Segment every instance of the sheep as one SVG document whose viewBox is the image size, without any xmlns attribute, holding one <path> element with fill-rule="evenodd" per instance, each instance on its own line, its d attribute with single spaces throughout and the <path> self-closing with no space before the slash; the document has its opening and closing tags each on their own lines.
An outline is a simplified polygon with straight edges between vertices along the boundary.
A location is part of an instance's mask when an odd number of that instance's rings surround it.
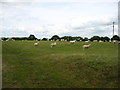
<svg viewBox="0 0 120 90">
<path fill-rule="evenodd" d="M 114 45 L 117 41 L 115 40 L 113 40 Z"/>
<path fill-rule="evenodd" d="M 35 43 L 34 42 L 34 46 L 38 46 L 39 44 L 39 42 Z"/>
<path fill-rule="evenodd" d="M 54 45 L 55 46 L 58 44 L 56 42 L 52 43 L 51 44 L 51 49 Z"/>
<path fill-rule="evenodd" d="M 98 42 L 98 40 L 93 40 L 93 42 Z"/>
<path fill-rule="evenodd" d="M 76 42 L 74 41 L 70 41 L 71 44 L 74 44 Z"/>
<path fill-rule="evenodd" d="M 9 39 L 5 40 L 8 41 L 9 41 Z"/>
<path fill-rule="evenodd" d="M 120 41 L 118 43 L 120 46 Z"/>
<path fill-rule="evenodd" d="M 83 49 L 86 48 L 90 48 L 91 44 L 87 45 L 83 45 Z"/>
<path fill-rule="evenodd" d="M 15 41 L 13 38 L 12 41 Z"/>
<path fill-rule="evenodd" d="M 89 41 L 85 41 L 85 43 L 89 43 Z"/>
<path fill-rule="evenodd" d="M 104 41 L 100 40 L 99 43 L 100 41 L 100 43 Z"/>
</svg>

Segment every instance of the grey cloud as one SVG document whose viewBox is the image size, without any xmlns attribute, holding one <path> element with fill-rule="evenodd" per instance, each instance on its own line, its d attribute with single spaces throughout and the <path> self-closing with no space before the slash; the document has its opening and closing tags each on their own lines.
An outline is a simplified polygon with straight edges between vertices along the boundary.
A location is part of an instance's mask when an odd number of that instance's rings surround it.
<svg viewBox="0 0 120 90">
<path fill-rule="evenodd" d="M 76 27 L 70 27 L 74 30 L 81 30 L 79 29 L 83 30 L 82 29 L 92 28 L 101 27 L 110 26 L 114 23 L 112 23 L 113 21 L 112 20 L 106 21 L 105 22 L 98 20 L 100 21 L 92 21 L 86 22 L 82 27 L 81 25 Z M 115 20 L 115 25 L 118 25 L 116 18 Z"/>
<path fill-rule="evenodd" d="M 2 32 L 2 36 L 25 36 L 29 34 L 28 32 L 24 30 L 24 31 L 13 28 L 5 28 L 7 29 L 3 29 Z"/>
</svg>

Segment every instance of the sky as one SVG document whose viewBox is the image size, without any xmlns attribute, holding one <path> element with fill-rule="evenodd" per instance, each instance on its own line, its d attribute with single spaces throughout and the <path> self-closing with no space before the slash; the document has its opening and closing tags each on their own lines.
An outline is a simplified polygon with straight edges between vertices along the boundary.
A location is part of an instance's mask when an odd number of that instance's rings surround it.
<svg viewBox="0 0 120 90">
<path fill-rule="evenodd" d="M 112 23 L 114 20 L 115 24 L 115 33 L 117 36 L 118 32 L 118 1 L 120 0 L 0 0 L 0 37 L 27 37 L 31 34 L 33 34 L 38 38 L 42 38 L 47 37 L 45 38 L 50 38 L 54 35 L 59 35 L 60 37 L 65 36 L 76 36 L 87 37 L 89 38 L 93 36 L 105 36 L 112 37 L 112 28 L 113 30 Z"/>
</svg>

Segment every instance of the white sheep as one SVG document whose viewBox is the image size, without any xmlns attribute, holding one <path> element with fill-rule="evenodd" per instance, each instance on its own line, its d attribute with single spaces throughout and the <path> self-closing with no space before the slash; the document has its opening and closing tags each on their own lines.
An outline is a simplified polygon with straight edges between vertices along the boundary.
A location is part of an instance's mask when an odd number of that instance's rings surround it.
<svg viewBox="0 0 120 90">
<path fill-rule="evenodd" d="M 118 44 L 120 44 L 120 41 L 118 41 Z"/>
<path fill-rule="evenodd" d="M 104 41 L 100 40 L 99 43 L 100 41 L 100 43 Z"/>
<path fill-rule="evenodd" d="M 35 45 L 33 46 L 38 46 L 39 44 L 39 42 L 37 42 L 33 44 Z"/>
<path fill-rule="evenodd" d="M 114 45 L 117 41 L 115 40 L 113 40 Z"/>
<path fill-rule="evenodd" d="M 70 41 L 71 44 L 74 44 L 76 42 L 74 41 Z"/>
<path fill-rule="evenodd" d="M 83 45 L 83 48 L 90 48 L 91 44 L 87 45 Z"/>
<path fill-rule="evenodd" d="M 9 41 L 9 39 L 5 40 L 8 41 Z"/>
<path fill-rule="evenodd" d="M 56 42 L 52 43 L 51 44 L 51 49 L 54 45 L 55 46 L 58 44 Z"/>
<path fill-rule="evenodd" d="M 109 40 L 110 43 L 113 41 Z"/>
<path fill-rule="evenodd" d="M 85 41 L 85 43 L 89 43 L 89 41 Z"/>
<path fill-rule="evenodd" d="M 93 42 L 98 42 L 98 40 L 93 40 Z"/>
</svg>

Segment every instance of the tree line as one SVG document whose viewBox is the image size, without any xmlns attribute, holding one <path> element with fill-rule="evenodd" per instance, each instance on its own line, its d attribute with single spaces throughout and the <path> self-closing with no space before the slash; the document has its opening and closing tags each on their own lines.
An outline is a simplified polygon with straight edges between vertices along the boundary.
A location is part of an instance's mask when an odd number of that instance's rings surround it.
<svg viewBox="0 0 120 90">
<path fill-rule="evenodd" d="M 71 40 L 80 41 L 89 41 L 87 40 L 94 41 L 94 40 L 101 41 L 99 40 L 103 41 L 107 41 L 111 40 L 111 41 L 115 40 L 120 41 L 120 37 L 118 35 L 114 35 L 112 38 L 106 37 L 108 36 L 102 37 L 98 36 L 94 36 L 90 38 L 84 37 L 86 38 L 79 37 L 81 36 L 76 37 L 68 36 L 60 37 L 57 35 L 53 35 L 55 36 L 52 36 L 51 40 L 57 41 L 56 40 L 62 41 L 60 40 L 63 39 L 67 41 L 73 41 Z"/>
<path fill-rule="evenodd" d="M 29 37 L 15 37 L 7 38 L 9 37 L 5 38 L 7 37 L 3 37 L 0 39 L 5 40 L 9 39 L 14 40 L 35 40 L 42 41 L 40 40 L 45 41 L 74 41 L 72 40 L 79 41 L 88 41 L 88 40 L 92 41 L 96 40 L 97 41 L 101 41 L 99 40 L 103 41 L 107 41 L 111 40 L 111 41 L 115 40 L 120 41 L 120 37 L 118 35 L 114 35 L 112 38 L 106 37 L 108 36 L 102 37 L 98 36 L 94 36 L 90 38 L 84 37 L 85 38 L 78 36 L 74 37 L 70 36 L 66 36 L 60 37 L 58 35 L 54 35 L 50 38 L 45 38 L 39 39 L 35 37 L 36 36 L 31 34 Z"/>
</svg>

